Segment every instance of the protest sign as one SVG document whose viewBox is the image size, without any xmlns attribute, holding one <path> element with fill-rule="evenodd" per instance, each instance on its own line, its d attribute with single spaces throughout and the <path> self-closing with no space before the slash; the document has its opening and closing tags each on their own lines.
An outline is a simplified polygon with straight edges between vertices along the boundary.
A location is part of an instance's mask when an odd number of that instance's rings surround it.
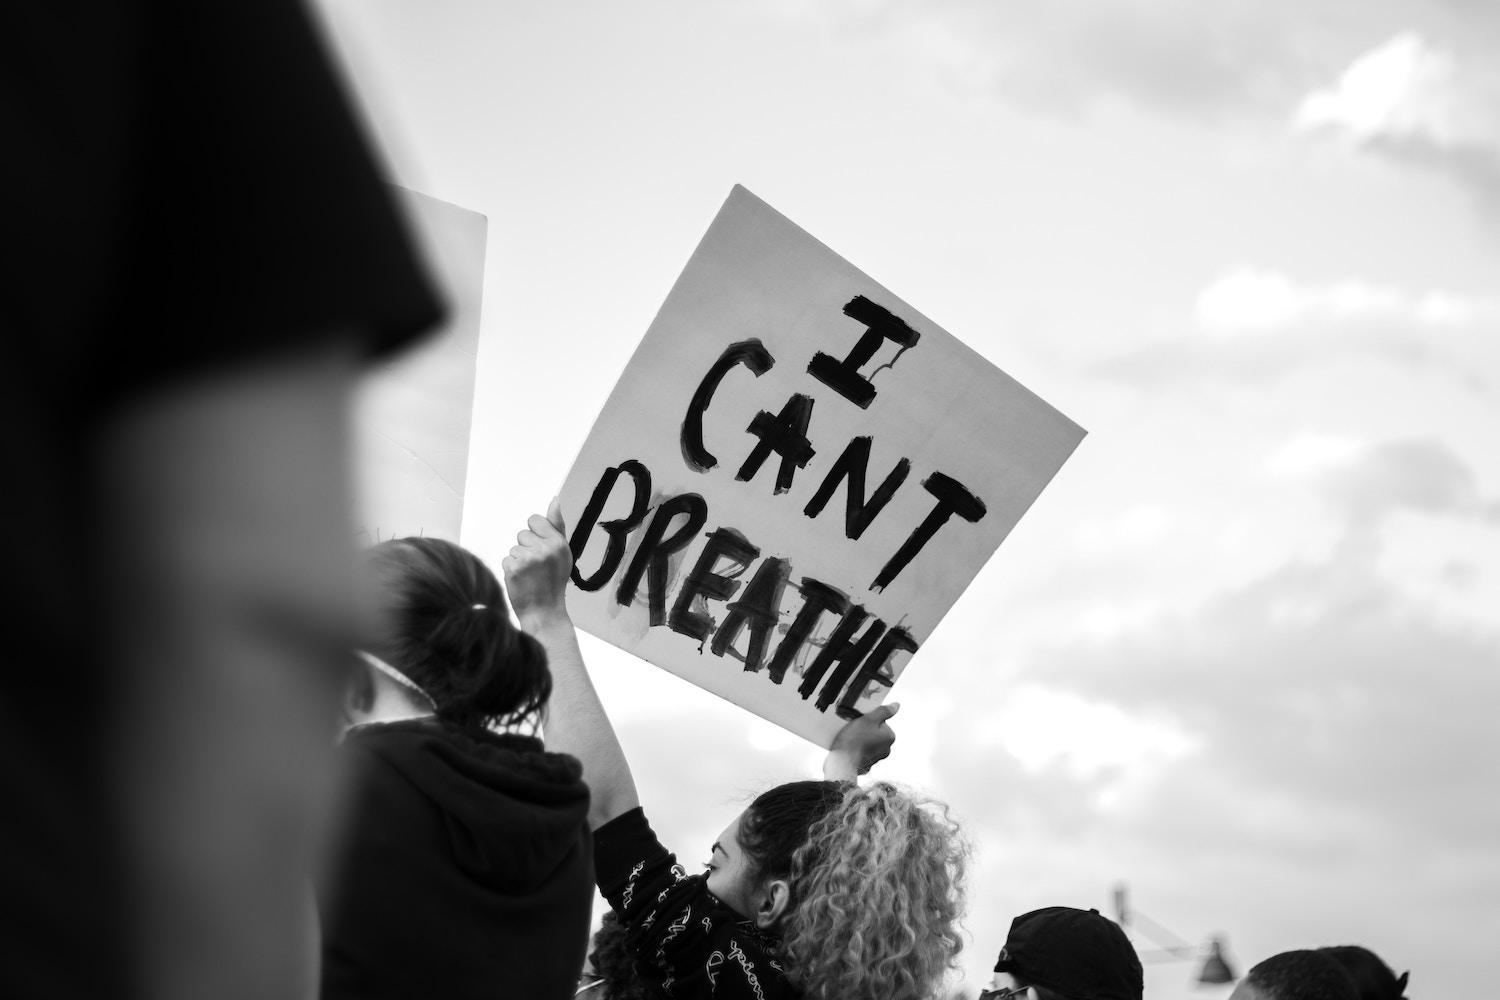
<svg viewBox="0 0 1500 1000">
<path fill-rule="evenodd" d="M 1077 425 L 747 191 L 736 186 L 692 256 L 604 406 L 561 492 L 575 564 L 567 602 L 577 626 L 825 747 L 843 723 L 879 703 L 937 624 L 1084 436 Z"/>
<path fill-rule="evenodd" d="M 457 541 L 461 525 L 473 402 L 487 224 L 485 216 L 421 194 L 396 187 L 418 247 L 449 309 L 446 324 L 415 347 L 372 371 L 361 382 L 354 405 L 354 446 L 358 506 L 355 519 L 365 543 L 409 535 L 435 536 Z"/>
</svg>

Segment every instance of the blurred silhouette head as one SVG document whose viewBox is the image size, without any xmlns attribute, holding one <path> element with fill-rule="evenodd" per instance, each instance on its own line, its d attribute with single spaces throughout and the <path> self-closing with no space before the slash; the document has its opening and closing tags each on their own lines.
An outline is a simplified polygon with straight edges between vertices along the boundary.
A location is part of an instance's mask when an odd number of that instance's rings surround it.
<svg viewBox="0 0 1500 1000">
<path fill-rule="evenodd" d="M 1348 972 L 1355 982 L 1360 1000 L 1402 1000 L 1409 975 L 1409 971 L 1397 976 L 1389 966 L 1369 949 L 1354 945 L 1345 945 L 1320 948 L 1319 952 L 1335 960 Z"/>
<path fill-rule="evenodd" d="M 1326 955 L 1314 950 L 1294 950 L 1275 955 L 1252 967 L 1230 996 L 1230 1000 L 1359 1000 L 1358 990 L 1353 979 L 1338 962 Z"/>
</svg>

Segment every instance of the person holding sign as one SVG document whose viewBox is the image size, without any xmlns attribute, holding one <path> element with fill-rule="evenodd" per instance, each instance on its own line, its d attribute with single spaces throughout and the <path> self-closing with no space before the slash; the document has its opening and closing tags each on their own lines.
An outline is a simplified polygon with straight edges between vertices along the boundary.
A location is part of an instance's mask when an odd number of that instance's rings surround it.
<svg viewBox="0 0 1500 1000">
<path fill-rule="evenodd" d="M 545 999 L 570 997 L 586 946 L 592 899 L 591 841 L 587 827 L 588 793 L 575 758 L 546 751 L 535 737 L 495 731 L 536 719 L 552 688 L 545 651 L 510 622 L 500 584 L 482 560 L 455 544 L 432 538 L 405 538 L 373 546 L 366 562 L 375 613 L 363 636 L 359 675 L 348 706 L 356 724 L 345 737 L 343 749 L 350 776 L 347 832 L 333 882 L 323 899 L 324 955 L 322 989 L 324 1000 L 416 997 Z"/>
<path fill-rule="evenodd" d="M 513 606 L 523 627 L 546 648 L 555 684 L 546 723 L 550 745 L 580 758 L 591 794 L 588 820 L 594 834 L 596 881 L 625 928 L 625 938 L 648 994 L 678 998 L 774 998 L 916 1000 L 932 994 L 962 946 L 957 925 L 966 847 L 945 807 L 881 782 L 862 788 L 854 779 L 887 754 L 893 737 L 886 723 L 895 707 L 875 710 L 841 729 L 825 764 L 825 781 L 790 782 L 763 793 L 718 836 L 705 874 L 689 876 L 656 838 L 641 808 L 629 765 L 585 669 L 564 596 L 573 563 L 557 501 L 546 516 L 533 516 L 502 564 Z"/>
</svg>

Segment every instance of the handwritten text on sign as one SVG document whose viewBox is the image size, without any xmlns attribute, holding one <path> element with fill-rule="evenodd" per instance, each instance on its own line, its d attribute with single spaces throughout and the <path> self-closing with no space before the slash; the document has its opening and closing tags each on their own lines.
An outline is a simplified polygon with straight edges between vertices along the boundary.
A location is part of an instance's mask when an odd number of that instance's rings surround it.
<svg viewBox="0 0 1500 1000">
<path fill-rule="evenodd" d="M 1082 438 L 1080 428 L 747 192 L 736 187 L 680 278 L 605 406 L 562 491 L 576 564 L 568 603 L 579 626 L 825 746 L 842 723 L 879 703 L 908 660 Z"/>
</svg>

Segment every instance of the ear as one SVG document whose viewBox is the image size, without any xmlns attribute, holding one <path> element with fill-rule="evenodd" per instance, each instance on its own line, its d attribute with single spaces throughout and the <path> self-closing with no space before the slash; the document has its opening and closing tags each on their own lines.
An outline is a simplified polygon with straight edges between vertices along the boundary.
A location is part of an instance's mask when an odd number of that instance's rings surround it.
<svg viewBox="0 0 1500 1000">
<path fill-rule="evenodd" d="M 771 879 L 763 885 L 757 904 L 754 918 L 757 928 L 768 929 L 775 926 L 785 914 L 790 902 L 790 892 L 789 883 L 784 879 Z"/>
</svg>

